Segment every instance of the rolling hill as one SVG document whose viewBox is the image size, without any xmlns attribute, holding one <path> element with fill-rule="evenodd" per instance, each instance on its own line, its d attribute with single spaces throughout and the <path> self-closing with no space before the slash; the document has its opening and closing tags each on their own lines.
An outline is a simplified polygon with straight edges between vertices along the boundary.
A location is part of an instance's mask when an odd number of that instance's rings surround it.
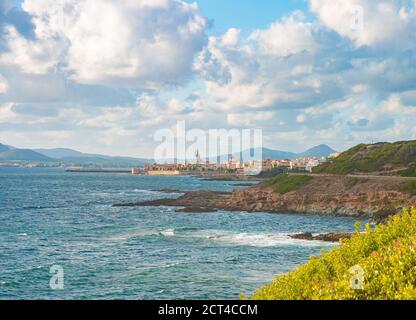
<svg viewBox="0 0 416 320">
<path fill-rule="evenodd" d="M 341 154 L 338 158 L 321 165 L 314 169 L 314 173 L 342 174 L 361 173 L 374 173 L 379 172 L 383 173 L 400 174 L 407 176 L 412 176 L 416 171 L 416 141 L 400 141 L 402 142 L 390 143 L 364 144 L 358 145 Z"/>
<path fill-rule="evenodd" d="M 80 152 L 70 149 L 60 148 L 56 148 L 54 149 L 34 149 L 34 151 L 44 155 L 51 158 L 57 159 L 61 159 L 69 157 L 84 157 L 87 155 Z"/>
<path fill-rule="evenodd" d="M 300 153 L 296 153 L 284 151 L 268 149 L 269 148 L 263 148 L 262 151 L 263 159 L 267 159 L 280 160 L 285 159 L 292 160 L 298 158 L 316 157 L 317 158 L 327 157 L 336 151 L 326 145 L 320 145 Z M 243 152 L 243 156 L 248 159 L 251 151 L 252 155 L 255 149 L 250 149 L 252 150 L 247 150 Z M 233 156 L 238 157 L 238 154 Z"/>
<path fill-rule="evenodd" d="M 20 149 L 2 144 L 0 144 L 0 160 L 21 161 L 56 162 L 63 163 L 69 165 L 93 166 L 110 167 L 131 167 L 140 166 L 147 163 L 153 163 L 154 159 L 148 159 L 128 157 L 123 157 L 109 156 L 97 154 L 90 154 L 84 153 L 71 149 L 64 148 L 44 149 Z M 301 153 L 296 153 L 265 148 L 256 151 L 261 151 L 264 159 L 293 159 L 303 157 L 315 157 L 319 158 L 328 156 L 335 151 L 326 145 L 320 145 Z M 250 151 L 253 155 L 253 149 L 242 152 L 244 159 L 250 159 Z M 228 155 L 222 155 L 220 161 L 227 161 Z M 239 158 L 240 154 L 235 154 L 234 157 Z M 210 159 L 211 162 L 216 162 L 217 159 Z M 167 162 L 173 162 L 173 160 Z"/>
<path fill-rule="evenodd" d="M 65 163 L 85 165 L 93 164 L 101 166 L 110 166 L 119 167 L 123 166 L 128 167 L 132 167 L 141 165 L 145 163 L 150 163 L 154 161 L 152 160 L 139 158 L 110 156 L 95 154 L 88 154 L 80 152 L 75 150 L 62 148 L 57 148 L 53 149 L 35 149 L 35 151 L 49 157 L 60 161 Z"/>
<path fill-rule="evenodd" d="M 304 152 L 296 155 L 297 158 L 303 158 L 314 157 L 318 158 L 327 157 L 336 152 L 336 151 L 329 147 L 329 146 L 323 144 L 318 146 L 317 146 L 307 150 L 307 151 Z"/>
<path fill-rule="evenodd" d="M 62 148 L 50 149 L 37 149 L 33 150 L 27 149 L 21 149 L 6 145 L 0 143 L 0 160 L 11 161 L 29 161 L 47 163 L 47 162 L 56 163 L 62 163 L 68 165 L 93 166 L 106 167 L 112 167 L 116 168 L 121 167 L 132 167 L 139 166 L 154 161 L 152 160 L 128 157 L 117 157 L 92 154 L 85 154 L 75 150 Z"/>
<path fill-rule="evenodd" d="M 9 146 L 2 144 L 0 144 L 0 160 L 9 160 L 22 161 L 26 161 L 49 162 L 54 160 L 44 155 L 29 149 L 20 149 Z"/>
</svg>

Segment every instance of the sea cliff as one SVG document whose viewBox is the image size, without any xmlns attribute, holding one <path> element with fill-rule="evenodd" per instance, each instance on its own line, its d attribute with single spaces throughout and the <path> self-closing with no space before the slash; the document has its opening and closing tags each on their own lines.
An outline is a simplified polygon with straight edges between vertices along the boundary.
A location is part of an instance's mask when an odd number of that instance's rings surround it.
<svg viewBox="0 0 416 320">
<path fill-rule="evenodd" d="M 220 210 L 235 211 L 282 213 L 292 213 L 325 214 L 331 215 L 373 218 L 380 221 L 404 207 L 416 204 L 416 194 L 411 190 L 405 188 L 408 184 L 415 182 L 409 178 L 369 176 L 356 177 L 350 176 L 336 176 L 312 175 L 302 183 L 304 184 L 282 192 L 276 191 L 276 186 L 281 186 L 281 182 L 271 183 L 261 183 L 246 189 L 235 191 L 231 193 L 203 191 L 181 191 L 169 190 L 169 192 L 182 193 L 178 199 L 164 199 L 135 203 L 116 204 L 115 206 L 170 206 L 181 207 L 177 211 L 194 212 L 208 212 Z"/>
<path fill-rule="evenodd" d="M 347 176 L 309 176 L 312 178 L 303 185 L 294 190 L 287 192 L 277 192 L 274 185 L 269 186 L 260 184 L 244 190 L 235 191 L 231 195 L 217 199 L 212 206 L 232 211 L 266 212 L 279 213 L 283 212 L 324 214 L 359 217 L 367 217 L 381 219 L 396 212 L 402 208 L 416 204 L 416 195 L 410 190 L 405 190 L 405 186 L 410 182 L 407 178 L 368 176 L 357 177 Z"/>
</svg>

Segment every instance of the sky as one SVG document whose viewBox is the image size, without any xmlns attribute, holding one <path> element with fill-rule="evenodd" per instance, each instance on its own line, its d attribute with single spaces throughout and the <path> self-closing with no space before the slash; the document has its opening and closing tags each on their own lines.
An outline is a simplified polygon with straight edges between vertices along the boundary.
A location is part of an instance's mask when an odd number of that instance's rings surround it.
<svg viewBox="0 0 416 320">
<path fill-rule="evenodd" d="M 153 137 L 158 130 L 174 128 L 178 121 L 185 120 L 189 129 L 263 129 L 263 146 L 276 149 L 299 152 L 319 144 L 327 144 L 339 152 L 360 143 L 416 139 L 416 34 L 416 0 L 244 0 L 201 0 L 197 1 L 161 0 L 0 0 L 0 142 L 22 148 L 72 148 L 84 152 L 143 157 L 151 157 L 157 144 Z"/>
</svg>

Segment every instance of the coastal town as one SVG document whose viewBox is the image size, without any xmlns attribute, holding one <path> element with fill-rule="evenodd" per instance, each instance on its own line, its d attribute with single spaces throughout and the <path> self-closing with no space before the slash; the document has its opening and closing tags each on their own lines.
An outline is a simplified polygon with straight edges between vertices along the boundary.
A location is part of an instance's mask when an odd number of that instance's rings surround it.
<svg viewBox="0 0 416 320">
<path fill-rule="evenodd" d="M 130 168 L 105 168 L 94 166 L 84 166 L 70 165 L 58 162 L 49 163 L 30 161 L 4 161 L 0 162 L 0 167 L 23 167 L 27 168 L 48 167 L 63 168 L 68 172 L 123 173 L 138 175 L 188 175 L 211 176 L 219 176 L 224 175 L 238 177 L 246 175 L 251 172 L 255 175 L 279 170 L 283 172 L 311 172 L 317 166 L 339 156 L 339 153 L 334 153 L 326 157 L 308 157 L 292 159 L 273 159 L 269 158 L 262 160 L 252 160 L 244 162 L 233 156 L 229 156 L 227 160 L 214 162 L 215 161 L 202 160 L 197 150 L 194 158 L 190 161 L 180 161 L 174 160 L 169 163 L 152 163 L 144 164 L 138 167 Z"/>
<path fill-rule="evenodd" d="M 312 172 L 313 168 L 331 159 L 338 157 L 340 153 L 334 153 L 327 157 L 318 158 L 316 157 L 311 157 L 292 159 L 283 159 L 277 160 L 273 159 L 255 160 L 244 162 L 230 155 L 227 161 L 213 163 L 208 160 L 204 162 L 200 157 L 197 151 L 193 162 L 174 163 L 164 164 L 146 164 L 143 169 L 132 169 L 132 174 L 165 175 L 180 175 L 193 174 L 197 173 L 201 175 L 216 175 L 225 174 L 239 176 L 245 175 L 248 172 L 255 172 L 259 173 L 272 171 L 278 169 L 289 172 Z"/>
</svg>

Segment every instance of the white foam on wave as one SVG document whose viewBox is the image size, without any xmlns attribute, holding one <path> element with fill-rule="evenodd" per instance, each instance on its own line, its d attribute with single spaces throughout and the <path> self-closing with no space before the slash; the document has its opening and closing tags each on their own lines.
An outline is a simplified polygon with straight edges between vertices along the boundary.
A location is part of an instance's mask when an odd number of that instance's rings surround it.
<svg viewBox="0 0 416 320">
<path fill-rule="evenodd" d="M 106 198 L 112 196 L 113 196 L 113 194 L 109 192 L 91 192 L 93 193 L 89 194 L 95 197 L 102 197 Z"/>
<path fill-rule="evenodd" d="M 161 231 L 160 234 L 166 237 L 174 237 L 175 235 L 175 230 L 173 229 L 166 229 L 168 230 Z"/>
<path fill-rule="evenodd" d="M 131 239 L 143 237 L 156 235 L 157 233 L 150 231 L 135 231 L 133 232 L 129 232 L 121 234 L 116 235 L 106 238 L 102 239 L 105 241 L 116 242 L 121 242 L 131 240 Z"/>
<path fill-rule="evenodd" d="M 134 189 L 133 192 L 136 193 L 154 193 L 154 192 L 150 190 L 140 189 Z"/>
<path fill-rule="evenodd" d="M 165 195 L 167 194 L 161 191 L 153 190 L 137 189 L 135 189 L 129 192 L 144 194 L 147 195 Z"/>
<path fill-rule="evenodd" d="M 168 230 L 158 231 L 133 231 L 120 234 L 116 235 L 103 239 L 104 241 L 117 242 L 122 242 L 130 240 L 135 238 L 139 238 L 153 236 L 174 237 L 175 235 L 175 230 L 173 229 L 166 229 Z"/>
<path fill-rule="evenodd" d="M 229 231 L 213 230 L 206 230 L 208 231 L 197 232 L 193 234 L 194 237 L 206 239 L 213 242 L 221 244 L 241 246 L 264 247 L 287 246 L 293 245 L 294 246 L 310 246 L 314 247 L 319 246 L 319 247 L 331 245 L 331 244 L 319 241 L 311 241 L 292 239 L 288 233 L 234 233 Z"/>
</svg>

